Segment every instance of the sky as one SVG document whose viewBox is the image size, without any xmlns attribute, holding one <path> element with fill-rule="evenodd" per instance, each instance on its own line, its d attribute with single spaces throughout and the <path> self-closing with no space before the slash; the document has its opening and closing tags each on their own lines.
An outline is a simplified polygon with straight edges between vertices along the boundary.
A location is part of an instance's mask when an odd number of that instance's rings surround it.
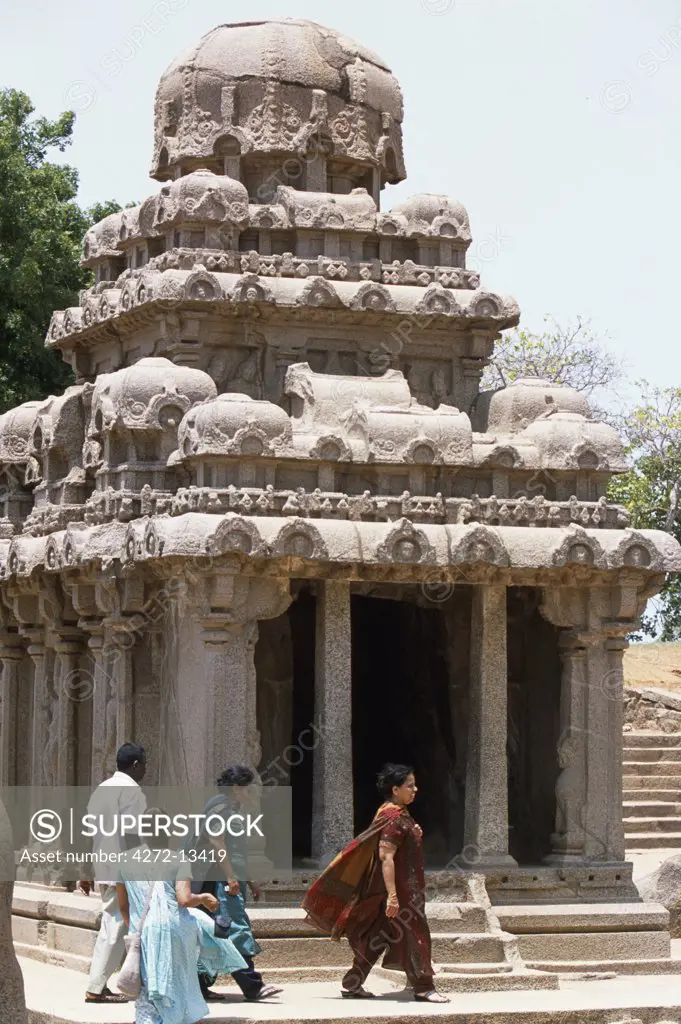
<svg viewBox="0 0 681 1024">
<path fill-rule="evenodd" d="M 524 328 L 540 331 L 547 313 L 562 323 L 581 315 L 624 361 L 630 383 L 622 387 L 622 397 L 635 396 L 634 381 L 644 378 L 658 385 L 681 384 L 681 349 L 676 322 L 670 316 L 678 285 L 681 212 L 679 177 L 681 150 L 681 0 L 352 0 L 324 5 L 303 0 L 235 2 L 212 0 L 118 0 L 114 5 L 81 0 L 0 0 L 0 84 L 26 91 L 40 114 L 52 117 L 69 108 L 77 112 L 74 142 L 64 157 L 80 171 L 80 202 L 141 200 L 161 187 L 148 177 L 152 146 L 154 92 L 160 76 L 172 60 L 218 23 L 286 16 L 309 18 L 339 30 L 379 53 L 400 80 L 405 100 L 404 143 L 408 180 L 382 192 L 383 210 L 417 192 L 442 193 L 465 203 L 474 233 L 469 257 L 480 266 L 483 285 L 518 299 Z"/>
</svg>

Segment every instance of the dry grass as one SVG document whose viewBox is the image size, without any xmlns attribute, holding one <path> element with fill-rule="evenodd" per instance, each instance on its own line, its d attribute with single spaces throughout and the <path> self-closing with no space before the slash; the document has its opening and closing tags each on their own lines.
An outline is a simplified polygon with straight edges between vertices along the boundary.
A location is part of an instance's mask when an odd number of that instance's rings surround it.
<svg viewBox="0 0 681 1024">
<path fill-rule="evenodd" d="M 633 644 L 624 654 L 624 673 L 625 685 L 639 687 L 650 686 L 681 694 L 681 643 Z"/>
</svg>

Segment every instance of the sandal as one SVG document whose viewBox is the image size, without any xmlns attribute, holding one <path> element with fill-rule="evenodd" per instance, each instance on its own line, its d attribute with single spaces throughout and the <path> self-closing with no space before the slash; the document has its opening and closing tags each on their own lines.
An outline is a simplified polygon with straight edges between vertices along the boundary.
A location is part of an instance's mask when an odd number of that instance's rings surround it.
<svg viewBox="0 0 681 1024">
<path fill-rule="evenodd" d="M 96 993 L 86 992 L 85 999 L 85 1003 L 110 1004 L 119 1004 L 129 1002 L 128 998 L 119 993 L 113 993 L 106 986 L 101 993 Z"/>
<path fill-rule="evenodd" d="M 225 994 L 212 991 L 213 990 L 205 990 L 202 994 L 206 1002 L 210 1002 L 225 1001 L 227 997 Z"/>
<path fill-rule="evenodd" d="M 375 998 L 375 994 L 366 990 L 362 986 L 358 989 L 352 990 L 341 989 L 341 994 L 343 998 L 354 999 L 371 999 Z"/>
<path fill-rule="evenodd" d="M 442 1003 L 449 1003 L 450 1001 L 449 997 L 443 995 L 435 990 L 431 990 L 430 992 L 419 994 L 415 994 L 414 997 L 415 1001 L 444 1004 Z"/>
<path fill-rule="evenodd" d="M 246 999 L 250 1002 L 255 1002 L 264 1000 L 272 997 L 281 994 L 283 990 L 281 987 L 277 987 L 273 985 L 265 985 L 256 996 Z"/>
</svg>

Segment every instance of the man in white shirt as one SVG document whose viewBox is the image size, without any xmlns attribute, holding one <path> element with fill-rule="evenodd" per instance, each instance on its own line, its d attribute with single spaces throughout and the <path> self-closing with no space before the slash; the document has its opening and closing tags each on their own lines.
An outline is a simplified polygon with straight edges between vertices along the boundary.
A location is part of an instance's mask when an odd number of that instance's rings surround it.
<svg viewBox="0 0 681 1024">
<path fill-rule="evenodd" d="M 88 986 L 85 998 L 86 1002 L 99 1003 L 118 1003 L 127 1001 L 124 996 L 112 992 L 108 987 L 109 978 L 121 965 L 125 951 L 124 940 L 127 930 L 121 914 L 116 888 L 116 881 L 106 877 L 107 868 L 98 866 L 95 860 L 95 873 L 102 902 L 102 914 L 100 928 L 93 953 Z M 95 790 L 88 805 L 88 813 L 108 816 L 112 813 L 141 815 L 147 810 L 146 799 L 140 787 L 146 768 L 146 755 L 143 747 L 127 742 L 117 752 L 117 771 Z M 93 853 L 123 853 L 121 835 L 96 836 L 93 845 Z M 93 886 L 91 880 L 80 880 L 79 889 L 88 896 Z M 108 787 L 117 787 L 113 792 L 107 792 Z M 110 873 L 115 876 L 115 870 Z"/>
</svg>

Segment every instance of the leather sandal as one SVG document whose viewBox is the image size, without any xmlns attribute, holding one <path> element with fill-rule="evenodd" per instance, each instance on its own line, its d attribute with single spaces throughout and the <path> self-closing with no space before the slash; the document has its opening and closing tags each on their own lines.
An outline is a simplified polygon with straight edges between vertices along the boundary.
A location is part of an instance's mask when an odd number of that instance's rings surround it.
<svg viewBox="0 0 681 1024">
<path fill-rule="evenodd" d="M 343 998 L 352 999 L 371 999 L 375 998 L 375 994 L 366 990 L 362 986 L 358 989 L 352 990 L 342 989 L 341 994 Z"/>
<path fill-rule="evenodd" d="M 128 998 L 119 993 L 113 993 L 106 986 L 101 993 L 96 993 L 86 992 L 85 999 L 85 1003 L 108 1004 L 119 1004 L 129 1002 Z"/>
</svg>

